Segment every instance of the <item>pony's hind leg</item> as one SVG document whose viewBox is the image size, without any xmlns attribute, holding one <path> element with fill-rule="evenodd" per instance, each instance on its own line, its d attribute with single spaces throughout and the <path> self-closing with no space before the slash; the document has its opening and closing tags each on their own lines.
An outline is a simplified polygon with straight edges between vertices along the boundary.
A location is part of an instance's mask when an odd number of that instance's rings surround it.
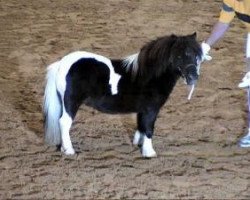
<svg viewBox="0 0 250 200">
<path fill-rule="evenodd" d="M 72 123 L 73 120 L 72 119 L 67 112 L 63 108 L 63 113 L 60 119 L 59 120 L 60 127 L 61 133 L 61 141 L 62 139 L 61 151 L 67 155 L 71 155 L 75 154 L 75 152 L 73 148 L 69 133 Z"/>
<path fill-rule="evenodd" d="M 75 150 L 74 149 L 71 141 L 69 132 L 74 119 L 79 108 L 83 99 L 83 95 L 79 96 L 76 96 L 75 93 L 76 91 L 71 88 L 73 87 L 69 86 L 68 86 L 65 92 L 63 100 L 63 110 L 62 115 L 59 121 L 61 132 L 61 136 L 62 142 L 61 151 L 65 153 L 67 155 L 71 155 L 75 154 Z"/>
</svg>

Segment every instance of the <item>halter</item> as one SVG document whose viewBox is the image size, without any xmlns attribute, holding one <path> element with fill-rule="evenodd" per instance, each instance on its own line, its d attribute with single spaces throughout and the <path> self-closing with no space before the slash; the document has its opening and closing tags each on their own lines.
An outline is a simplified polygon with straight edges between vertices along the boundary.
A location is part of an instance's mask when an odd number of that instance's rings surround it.
<svg viewBox="0 0 250 200">
<path fill-rule="evenodd" d="M 197 64 L 189 64 L 186 66 L 186 70 L 191 67 L 195 66 L 196 70 L 196 72 L 199 76 L 200 72 L 200 62 L 199 64 L 197 59 Z M 189 93 L 187 99 L 190 100 L 191 100 L 191 98 L 193 94 L 195 88 L 195 84 L 193 84 L 187 88 L 189 88 Z M 180 67 L 178 67 L 179 70 L 181 74 L 182 78 L 184 78 L 186 85 L 187 83 L 187 81 L 184 74 L 183 73 Z"/>
</svg>

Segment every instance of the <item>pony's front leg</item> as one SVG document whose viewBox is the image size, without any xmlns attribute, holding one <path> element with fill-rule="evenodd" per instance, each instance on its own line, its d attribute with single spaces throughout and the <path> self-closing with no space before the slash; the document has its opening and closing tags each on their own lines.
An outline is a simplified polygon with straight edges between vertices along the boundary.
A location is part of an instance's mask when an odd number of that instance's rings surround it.
<svg viewBox="0 0 250 200">
<path fill-rule="evenodd" d="M 65 110 L 64 112 L 63 110 L 63 114 L 59 121 L 61 133 L 61 137 L 62 141 L 61 151 L 67 155 L 71 155 L 75 154 L 75 152 L 73 148 L 69 133 L 70 128 L 72 124 L 72 119 Z"/>
<path fill-rule="evenodd" d="M 137 117 L 138 129 L 138 130 L 135 135 L 134 140 L 134 145 L 137 141 L 137 145 L 141 145 L 142 155 L 144 157 L 148 157 L 148 158 L 152 157 L 156 157 L 157 155 L 153 147 L 152 140 L 153 135 L 154 127 L 155 122 L 158 111 L 156 110 L 152 110 L 144 113 L 138 113 Z"/>
</svg>

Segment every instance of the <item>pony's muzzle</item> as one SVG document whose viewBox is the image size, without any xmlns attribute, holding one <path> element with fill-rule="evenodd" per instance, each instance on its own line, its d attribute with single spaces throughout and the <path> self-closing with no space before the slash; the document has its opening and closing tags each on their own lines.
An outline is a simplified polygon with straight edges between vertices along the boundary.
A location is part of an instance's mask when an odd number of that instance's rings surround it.
<svg viewBox="0 0 250 200">
<path fill-rule="evenodd" d="M 188 65 L 186 68 L 186 77 L 185 75 L 187 85 L 196 85 L 199 75 L 198 74 L 196 65 L 190 64 L 192 65 Z"/>
<path fill-rule="evenodd" d="M 196 85 L 198 79 L 198 75 L 197 78 L 193 76 L 190 77 L 187 77 L 186 80 L 187 85 L 190 85 L 188 86 L 192 85 Z"/>
<path fill-rule="evenodd" d="M 189 87 L 188 86 L 189 91 L 188 100 L 191 100 L 191 98 L 195 88 L 199 75 L 198 73 L 197 66 L 193 64 L 191 64 L 186 67 L 186 82 Z"/>
</svg>

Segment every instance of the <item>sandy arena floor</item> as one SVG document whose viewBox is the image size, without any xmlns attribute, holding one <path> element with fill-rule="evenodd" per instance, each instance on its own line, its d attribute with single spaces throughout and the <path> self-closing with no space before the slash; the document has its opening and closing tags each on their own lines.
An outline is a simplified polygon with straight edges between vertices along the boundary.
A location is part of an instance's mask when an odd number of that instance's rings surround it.
<svg viewBox="0 0 250 200">
<path fill-rule="evenodd" d="M 43 127 L 42 104 L 46 66 L 67 53 L 80 49 L 104 55 L 108 57 L 119 58 L 137 52 L 143 44 L 159 36 L 175 33 L 179 35 L 197 32 L 199 41 L 205 40 L 218 17 L 221 1 L 213 1 L 209 4 L 205 1 L 189 0 L 82 0 L 0 0 L 0 138 L 0 199 L 72 199 L 123 198 L 138 199 L 197 198 L 250 199 L 250 150 L 237 147 L 237 141 L 246 131 L 246 91 L 236 88 L 245 71 L 244 58 L 244 27 L 236 20 L 223 40 L 212 51 L 213 60 L 202 65 L 201 77 L 191 102 L 187 101 L 187 91 L 185 85 L 180 81 L 157 119 L 154 142 L 158 157 L 153 159 L 143 159 L 138 149 L 131 143 L 136 124 L 134 115 L 107 115 L 83 106 L 77 116 L 71 132 L 73 144 L 79 153 L 71 157 L 63 155 L 54 148 L 45 145 L 43 139 Z"/>
</svg>

